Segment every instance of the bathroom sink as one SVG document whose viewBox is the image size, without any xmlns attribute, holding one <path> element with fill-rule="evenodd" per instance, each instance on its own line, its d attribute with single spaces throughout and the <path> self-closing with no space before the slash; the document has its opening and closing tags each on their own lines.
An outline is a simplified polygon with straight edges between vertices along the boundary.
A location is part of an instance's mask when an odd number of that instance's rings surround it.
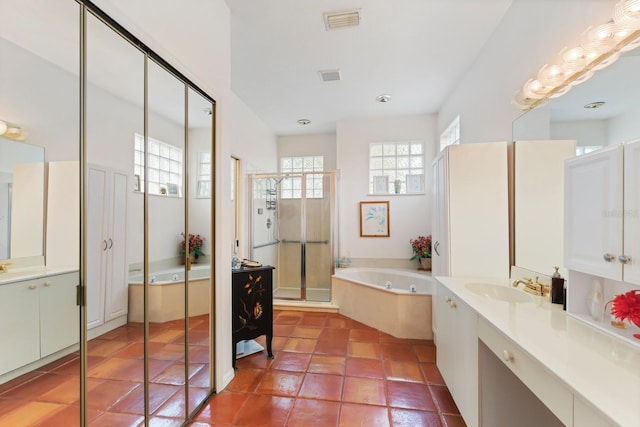
<svg viewBox="0 0 640 427">
<path fill-rule="evenodd" d="M 468 283 L 464 285 L 468 290 L 478 295 L 486 297 L 491 299 L 514 303 L 529 302 L 532 300 L 530 296 L 526 294 L 522 291 L 517 289 L 501 285 L 497 285 L 488 283 L 481 283 Z"/>
</svg>

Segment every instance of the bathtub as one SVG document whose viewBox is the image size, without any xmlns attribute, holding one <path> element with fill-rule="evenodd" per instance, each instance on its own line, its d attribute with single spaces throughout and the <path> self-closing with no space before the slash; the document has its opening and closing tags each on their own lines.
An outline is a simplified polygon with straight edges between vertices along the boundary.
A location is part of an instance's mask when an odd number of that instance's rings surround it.
<svg viewBox="0 0 640 427">
<path fill-rule="evenodd" d="M 433 338 L 431 322 L 432 312 L 432 281 L 430 275 L 407 269 L 369 268 L 338 268 L 332 278 L 332 302 L 338 307 L 341 314 L 398 338 L 419 339 L 429 340 Z"/>
<path fill-rule="evenodd" d="M 184 266 L 179 266 L 175 268 L 155 272 L 149 275 L 149 321 L 161 323 L 184 318 L 185 296 Z M 210 313 L 210 273 L 209 264 L 204 265 L 193 265 L 189 275 L 189 317 L 196 316 Z M 128 321 L 133 322 L 144 322 L 144 312 L 143 275 L 140 273 L 129 277 L 129 300 Z"/>
</svg>

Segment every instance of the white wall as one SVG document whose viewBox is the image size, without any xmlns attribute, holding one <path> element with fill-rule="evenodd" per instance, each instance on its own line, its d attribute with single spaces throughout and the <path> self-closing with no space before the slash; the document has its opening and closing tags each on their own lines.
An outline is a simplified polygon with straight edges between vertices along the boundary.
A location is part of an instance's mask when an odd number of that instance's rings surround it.
<svg viewBox="0 0 640 427">
<path fill-rule="evenodd" d="M 633 111 L 628 112 L 615 118 L 609 120 L 608 125 L 608 134 L 607 145 L 612 145 L 640 137 L 640 132 L 639 128 L 640 120 L 640 108 Z"/>
<path fill-rule="evenodd" d="M 306 135 L 295 135 L 279 136 L 277 141 L 278 145 L 278 157 L 320 156 L 324 156 L 324 171 L 330 171 L 335 170 L 337 165 L 336 156 L 336 134 L 308 134 Z"/>
<path fill-rule="evenodd" d="M 348 254 L 353 258 L 392 258 L 409 259 L 412 255 L 409 239 L 431 233 L 431 164 L 436 152 L 436 117 L 431 115 L 418 115 L 392 118 L 377 118 L 347 119 L 339 121 L 337 127 L 337 166 L 340 172 L 338 187 L 339 201 L 339 212 L 338 216 L 340 241 L 339 257 Z M 402 141 L 405 140 L 423 140 L 425 145 L 425 195 L 404 195 L 368 196 L 369 158 L 369 143 L 384 141 Z M 389 200 L 390 204 L 390 238 L 361 238 L 359 226 L 359 201 Z"/>
<path fill-rule="evenodd" d="M 462 78 L 441 109 L 438 116 L 438 134 L 443 131 L 456 115 L 460 113 L 461 143 L 503 140 L 511 140 L 511 122 L 522 113 L 509 104 L 513 96 L 529 78 L 533 78 L 544 64 L 556 62 L 561 48 L 579 45 L 580 36 L 588 26 L 601 24 L 609 19 L 617 0 L 515 0 L 473 65 Z"/>
<path fill-rule="evenodd" d="M 571 139 L 577 141 L 577 145 L 586 146 L 590 146 L 607 145 L 608 137 L 608 123 L 604 120 L 593 120 L 591 121 L 578 121 L 556 122 L 551 122 L 551 132 L 550 139 L 559 140 L 566 140 Z"/>
</svg>

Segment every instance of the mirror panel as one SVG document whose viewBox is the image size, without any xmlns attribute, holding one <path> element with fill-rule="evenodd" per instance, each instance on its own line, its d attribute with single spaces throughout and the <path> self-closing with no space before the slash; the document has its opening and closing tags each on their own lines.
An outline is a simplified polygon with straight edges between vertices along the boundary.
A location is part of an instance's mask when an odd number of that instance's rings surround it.
<svg viewBox="0 0 640 427">
<path fill-rule="evenodd" d="M 213 104 L 189 87 L 188 94 L 188 167 L 189 172 L 188 195 L 189 233 L 203 237 L 204 241 L 196 268 L 192 268 L 189 274 L 189 326 L 188 330 L 189 354 L 189 389 L 188 412 L 192 413 L 207 396 L 211 388 L 210 373 L 210 359 L 212 291 L 211 241 L 213 242 L 211 226 L 212 178 L 213 169 L 212 142 Z"/>
<path fill-rule="evenodd" d="M 640 88 L 636 77 L 640 71 L 640 48 L 622 54 L 619 60 L 607 68 L 597 71 L 591 79 L 584 83 L 574 87 L 566 94 L 520 116 L 513 124 L 513 141 L 532 140 L 576 140 L 578 150 L 586 152 L 604 146 L 617 144 L 640 136 L 640 105 L 636 102 L 640 95 Z M 541 234 L 535 239 L 520 239 L 516 231 L 515 238 L 515 265 L 522 268 L 549 275 L 554 271 L 546 260 L 549 248 L 562 247 L 563 232 Z M 514 212 L 516 224 L 519 216 L 527 215 L 540 207 L 524 201 Z M 516 169 L 515 175 L 524 181 L 538 180 L 546 168 L 545 164 L 540 164 L 536 170 L 520 177 Z M 549 189 L 563 188 L 563 179 L 558 178 L 555 183 L 547 182 Z M 583 107 L 594 102 L 606 102 L 603 106 L 595 109 Z M 554 222 L 563 221 L 562 210 L 558 210 Z M 524 259 L 517 253 L 527 252 L 532 256 Z M 541 272 L 540 265 L 547 267 Z"/>
<path fill-rule="evenodd" d="M 90 12 L 86 15 L 86 142 L 85 199 L 86 241 L 87 355 L 86 382 L 88 415 L 94 409 L 102 414 L 89 420 L 89 424 L 117 424 L 125 419 L 141 420 L 145 412 L 144 401 L 144 329 L 139 308 L 129 300 L 129 272 L 138 276 L 131 278 L 132 301 L 142 288 L 141 265 L 144 253 L 143 236 L 144 211 L 141 204 L 135 204 L 132 183 L 135 134 L 144 134 L 144 54 Z"/>
<path fill-rule="evenodd" d="M 149 324 L 149 386 L 150 402 L 149 413 L 152 420 L 158 416 L 186 419 L 186 337 L 185 274 L 188 266 L 184 264 L 184 258 L 180 256 L 182 238 L 185 228 L 185 201 L 183 193 L 185 170 L 185 84 L 155 62 L 148 60 L 147 78 L 148 92 L 148 132 L 147 151 L 140 157 L 145 159 L 146 173 L 143 178 L 148 206 L 148 227 L 147 244 L 149 260 L 149 281 L 148 302 Z"/>
</svg>

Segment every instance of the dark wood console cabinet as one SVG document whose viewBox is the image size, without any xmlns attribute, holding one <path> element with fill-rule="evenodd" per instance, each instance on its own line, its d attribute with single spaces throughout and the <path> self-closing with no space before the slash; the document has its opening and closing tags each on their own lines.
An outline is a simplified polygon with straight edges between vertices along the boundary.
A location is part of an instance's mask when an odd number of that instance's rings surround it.
<svg viewBox="0 0 640 427">
<path fill-rule="evenodd" d="M 275 267 L 267 266 L 255 268 L 241 268 L 232 272 L 232 327 L 233 367 L 236 368 L 236 344 L 241 341 L 253 339 L 266 334 L 266 344 L 268 357 L 273 358 L 272 348 L 273 326 L 273 301 L 272 272 Z"/>
</svg>

